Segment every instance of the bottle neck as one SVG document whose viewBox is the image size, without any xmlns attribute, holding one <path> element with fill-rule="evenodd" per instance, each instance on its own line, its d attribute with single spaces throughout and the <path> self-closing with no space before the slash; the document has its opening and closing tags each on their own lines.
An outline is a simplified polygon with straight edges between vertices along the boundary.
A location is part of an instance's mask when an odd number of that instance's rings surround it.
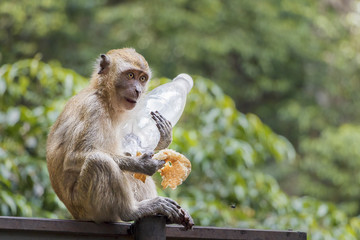
<svg viewBox="0 0 360 240">
<path fill-rule="evenodd" d="M 180 74 L 171 82 L 176 83 L 177 83 L 177 85 L 184 89 L 186 93 L 187 94 L 188 94 L 193 86 L 193 81 L 191 77 L 187 74 Z"/>
<path fill-rule="evenodd" d="M 172 82 L 175 86 L 176 84 L 176 88 L 181 91 L 185 93 L 186 94 L 190 93 L 188 92 L 190 91 L 189 86 L 187 82 L 183 80 L 177 80 Z"/>
</svg>

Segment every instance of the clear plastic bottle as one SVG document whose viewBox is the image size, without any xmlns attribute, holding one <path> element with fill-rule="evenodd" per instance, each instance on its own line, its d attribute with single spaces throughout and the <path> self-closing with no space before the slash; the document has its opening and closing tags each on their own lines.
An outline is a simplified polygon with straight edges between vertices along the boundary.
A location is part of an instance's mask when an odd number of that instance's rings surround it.
<svg viewBox="0 0 360 240">
<path fill-rule="evenodd" d="M 193 86 L 193 80 L 188 74 L 180 74 L 170 82 L 159 86 L 147 94 L 141 102 L 135 107 L 134 112 L 136 114 L 132 121 L 124 126 L 125 135 L 123 145 L 124 151 L 134 155 L 138 152 L 153 151 L 156 147 L 160 138 L 160 134 L 154 120 L 152 118 L 150 112 L 158 111 L 163 117 L 171 122 L 172 126 L 176 124 L 181 116 L 185 106 L 187 95 Z"/>
</svg>

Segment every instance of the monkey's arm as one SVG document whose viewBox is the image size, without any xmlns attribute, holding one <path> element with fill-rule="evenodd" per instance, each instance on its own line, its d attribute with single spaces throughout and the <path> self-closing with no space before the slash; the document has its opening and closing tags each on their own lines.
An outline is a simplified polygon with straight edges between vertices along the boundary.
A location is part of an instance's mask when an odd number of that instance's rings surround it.
<svg viewBox="0 0 360 240">
<path fill-rule="evenodd" d="M 165 163 L 166 162 L 162 160 L 152 159 L 153 153 L 154 152 L 148 152 L 138 157 L 131 157 L 118 155 L 110 154 L 112 158 L 116 163 L 119 167 L 122 170 L 139 173 L 142 173 L 151 176 L 161 168 L 162 168 Z"/>
<path fill-rule="evenodd" d="M 112 159 L 117 165 L 121 170 L 137 173 L 145 174 L 151 176 L 160 169 L 162 168 L 166 161 L 154 159 L 151 157 L 154 155 L 153 152 L 147 152 L 142 155 L 138 157 L 124 156 L 104 151 L 98 149 L 90 152 L 81 152 L 75 153 L 69 156 L 64 159 L 64 170 L 77 171 L 82 168 L 80 164 L 87 160 L 86 159 L 90 157 L 96 159 Z"/>
<path fill-rule="evenodd" d="M 157 111 L 155 112 L 151 112 L 152 118 L 156 121 L 156 125 L 160 133 L 160 139 L 156 148 L 154 149 L 157 150 L 161 150 L 166 148 L 171 144 L 172 140 L 172 127 L 171 122 L 166 119 Z"/>
</svg>

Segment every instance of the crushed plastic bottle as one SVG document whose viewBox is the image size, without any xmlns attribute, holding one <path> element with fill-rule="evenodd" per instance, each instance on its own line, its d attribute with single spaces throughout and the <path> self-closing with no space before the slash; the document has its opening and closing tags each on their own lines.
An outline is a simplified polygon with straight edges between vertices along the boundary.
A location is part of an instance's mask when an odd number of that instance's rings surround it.
<svg viewBox="0 0 360 240">
<path fill-rule="evenodd" d="M 187 74 L 180 74 L 170 82 L 159 86 L 147 94 L 141 102 L 135 107 L 134 112 L 135 116 L 132 121 L 128 123 L 124 126 L 123 131 L 125 134 L 123 145 L 124 151 L 134 156 L 139 152 L 152 151 L 155 149 L 160 139 L 160 134 L 155 122 L 152 118 L 150 112 L 158 111 L 163 117 L 171 122 L 172 126 L 175 126 L 181 116 L 185 106 L 187 94 L 188 94 L 193 86 L 193 79 Z"/>
</svg>

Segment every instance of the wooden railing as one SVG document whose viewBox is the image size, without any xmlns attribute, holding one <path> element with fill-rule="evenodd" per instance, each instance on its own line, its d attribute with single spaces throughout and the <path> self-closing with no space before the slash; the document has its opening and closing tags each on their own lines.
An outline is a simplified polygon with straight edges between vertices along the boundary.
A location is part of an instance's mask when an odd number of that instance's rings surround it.
<svg viewBox="0 0 360 240">
<path fill-rule="evenodd" d="M 306 232 L 288 231 L 254 230 L 245 229 L 206 227 L 195 227 L 189 231 L 183 231 L 181 226 L 175 225 L 165 225 L 165 217 L 148 217 L 134 223 L 135 224 L 125 223 L 106 223 L 98 224 L 91 222 L 68 220 L 43 219 L 39 218 L 5 217 L 0 217 L 0 239 L 9 239 L 13 240 L 22 239 L 51 239 L 55 240 L 60 239 L 80 239 L 114 239 L 121 240 L 125 239 L 148 240 L 163 240 L 167 239 L 174 240 L 192 240 L 199 239 L 216 240 L 220 239 L 259 240 L 307 240 Z"/>
</svg>

